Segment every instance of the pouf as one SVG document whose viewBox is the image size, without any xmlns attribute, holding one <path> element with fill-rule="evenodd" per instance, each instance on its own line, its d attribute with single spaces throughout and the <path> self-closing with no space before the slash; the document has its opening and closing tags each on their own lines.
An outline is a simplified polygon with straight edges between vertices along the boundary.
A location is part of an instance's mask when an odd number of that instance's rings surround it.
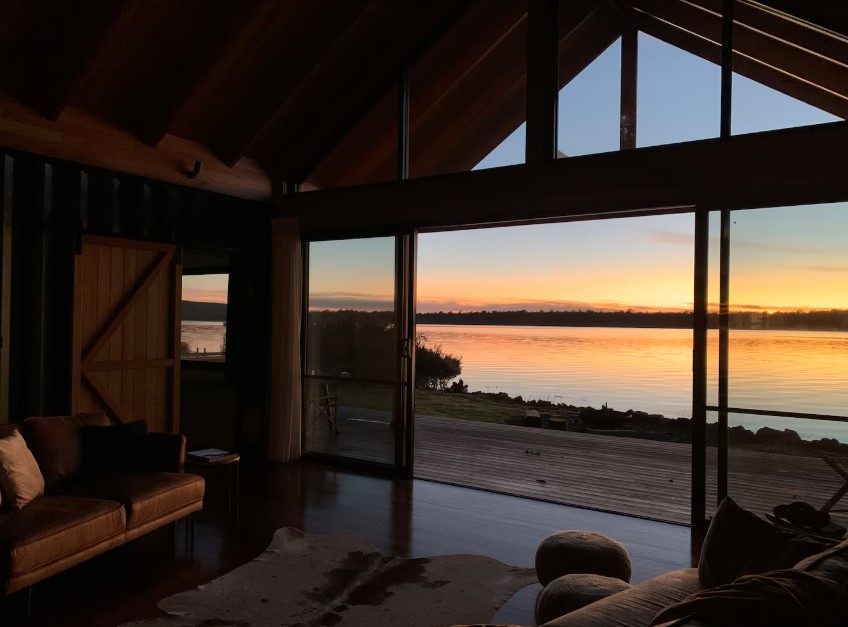
<svg viewBox="0 0 848 627">
<path fill-rule="evenodd" d="M 541 592 L 537 601 L 536 611 L 537 623 L 542 624 L 555 619 L 603 598 L 630 588 L 630 584 L 615 578 L 592 574 L 569 574 L 558 578 L 548 584 Z"/>
<path fill-rule="evenodd" d="M 567 574 L 584 573 L 601 575 L 629 582 L 631 577 L 631 566 L 629 557 L 623 545 L 609 537 L 594 532 L 569 530 L 555 533 L 543 540 L 537 550 L 535 560 L 536 571 L 539 582 L 544 586 L 557 578 Z"/>
</svg>

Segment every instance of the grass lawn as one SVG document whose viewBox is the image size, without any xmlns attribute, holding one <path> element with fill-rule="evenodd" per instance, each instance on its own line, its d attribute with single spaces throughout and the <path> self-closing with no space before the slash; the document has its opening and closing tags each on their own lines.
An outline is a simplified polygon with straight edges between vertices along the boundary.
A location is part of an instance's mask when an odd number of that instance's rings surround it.
<svg viewBox="0 0 848 627">
<path fill-rule="evenodd" d="M 493 394 L 460 394 L 440 391 L 416 389 L 416 414 L 437 416 L 495 423 L 505 423 L 510 416 L 523 415 L 526 408 L 532 406 Z M 350 383 L 341 385 L 338 390 L 338 405 L 367 409 L 391 411 L 392 397 L 391 387 L 368 384 Z M 537 409 L 554 414 L 560 413 L 554 407 Z"/>
</svg>

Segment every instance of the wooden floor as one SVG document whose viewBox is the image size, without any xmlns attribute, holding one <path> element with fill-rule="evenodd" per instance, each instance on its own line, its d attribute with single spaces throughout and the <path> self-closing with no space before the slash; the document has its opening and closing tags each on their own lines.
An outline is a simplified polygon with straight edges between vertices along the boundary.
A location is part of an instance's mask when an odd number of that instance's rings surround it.
<svg viewBox="0 0 848 627">
<path fill-rule="evenodd" d="M 415 477 L 559 503 L 684 524 L 690 523 L 691 449 L 688 444 L 530 428 L 430 416 L 417 416 L 415 431 Z M 759 513 L 769 512 L 778 504 L 802 500 L 820 508 L 844 483 L 819 457 L 806 457 L 733 448 L 729 454 L 729 492 L 740 504 Z M 314 450 L 386 462 L 392 462 L 394 433 L 382 412 L 349 411 L 340 415 L 340 433 L 336 436 L 319 423 L 308 440 Z M 707 509 L 711 512 L 715 505 L 716 449 L 708 449 L 708 478 Z M 848 526 L 848 514 L 834 514 L 834 520 Z M 847 496 L 841 507 L 848 508 Z"/>
<path fill-rule="evenodd" d="M 103 627 L 160 616 L 156 604 L 161 598 L 198 586 L 256 557 L 269 543 L 275 530 L 290 525 L 315 534 L 350 533 L 365 536 L 382 552 L 413 557 L 455 553 L 483 554 L 517 566 L 532 566 L 535 549 L 541 539 L 558 529 L 593 529 L 622 541 L 632 558 L 634 582 L 690 564 L 690 531 L 685 527 L 534 501 L 425 481 L 395 480 L 344 471 L 314 463 L 299 463 L 242 470 L 241 522 L 237 530 L 227 526 L 225 515 L 225 475 L 207 474 L 208 495 L 205 510 L 199 516 L 195 555 L 173 550 L 168 531 L 156 532 L 56 576 L 35 587 L 33 614 L 28 622 L 21 619 L 23 598 L 19 595 L 0 602 L 0 626 L 25 625 L 44 627 Z M 496 614 L 497 622 L 531 625 L 537 585 L 521 591 Z"/>
</svg>

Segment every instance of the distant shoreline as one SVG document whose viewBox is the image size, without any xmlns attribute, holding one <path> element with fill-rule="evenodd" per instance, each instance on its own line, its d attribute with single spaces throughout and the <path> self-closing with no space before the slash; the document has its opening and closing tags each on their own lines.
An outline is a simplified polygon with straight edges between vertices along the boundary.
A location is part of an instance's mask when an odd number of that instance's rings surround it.
<svg viewBox="0 0 848 627">
<path fill-rule="evenodd" d="M 693 314 L 689 312 L 644 312 L 622 311 L 497 311 L 417 313 L 416 320 L 418 324 L 493 326 L 612 328 L 665 329 L 692 329 Z M 833 310 L 829 311 L 756 313 L 731 312 L 729 316 L 729 327 L 734 330 L 822 331 L 831 332 L 848 332 L 848 310 Z M 708 313 L 707 328 L 719 329 L 719 313 Z"/>
</svg>

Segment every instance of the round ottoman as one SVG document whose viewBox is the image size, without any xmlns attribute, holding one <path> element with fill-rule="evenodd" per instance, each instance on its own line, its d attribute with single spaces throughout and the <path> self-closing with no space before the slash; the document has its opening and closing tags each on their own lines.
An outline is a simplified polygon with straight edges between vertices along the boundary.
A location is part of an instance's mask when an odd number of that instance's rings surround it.
<svg viewBox="0 0 848 627">
<path fill-rule="evenodd" d="M 541 542 L 536 552 L 535 565 L 538 580 L 544 586 L 555 579 L 564 575 L 579 573 L 597 574 L 629 582 L 631 575 L 631 564 L 625 548 L 617 541 L 598 533 L 586 531 L 560 531 L 548 537 Z"/>
<path fill-rule="evenodd" d="M 558 578 L 548 584 L 541 592 L 538 598 L 536 609 L 537 623 L 542 624 L 555 619 L 603 598 L 630 588 L 630 584 L 615 578 L 592 574 L 569 574 Z"/>
</svg>

